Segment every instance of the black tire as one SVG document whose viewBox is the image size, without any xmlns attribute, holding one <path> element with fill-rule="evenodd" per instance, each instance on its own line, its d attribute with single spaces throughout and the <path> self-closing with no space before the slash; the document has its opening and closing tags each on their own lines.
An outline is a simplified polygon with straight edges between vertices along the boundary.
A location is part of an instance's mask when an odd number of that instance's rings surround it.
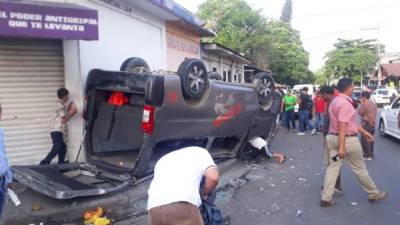
<svg viewBox="0 0 400 225">
<path fill-rule="evenodd" d="M 150 71 L 150 69 L 148 65 L 144 59 L 137 57 L 131 57 L 133 58 L 129 58 L 124 61 L 120 68 L 120 71 L 131 71 L 135 69 L 143 68 L 143 70 L 148 71 Z"/>
<path fill-rule="evenodd" d="M 208 75 L 207 74 L 209 80 L 216 80 L 220 81 L 224 79 L 223 78 L 219 73 L 215 72 L 209 72 Z"/>
<path fill-rule="evenodd" d="M 198 59 L 185 59 L 179 66 L 177 74 L 181 79 L 182 91 L 184 96 L 189 99 L 200 99 L 208 88 L 209 84 L 208 76 L 206 68 L 202 61 Z"/>
<path fill-rule="evenodd" d="M 275 83 L 271 75 L 265 72 L 260 72 L 260 73 L 255 74 L 253 83 L 257 84 L 256 85 L 256 89 L 258 96 L 258 101 L 262 109 L 266 111 L 270 109 L 274 101 L 273 94 L 275 90 Z"/>
<path fill-rule="evenodd" d="M 378 129 L 379 127 L 379 132 L 382 137 L 386 137 L 387 136 L 386 131 L 386 126 L 383 120 L 382 119 L 379 121 L 379 125 Z"/>
</svg>

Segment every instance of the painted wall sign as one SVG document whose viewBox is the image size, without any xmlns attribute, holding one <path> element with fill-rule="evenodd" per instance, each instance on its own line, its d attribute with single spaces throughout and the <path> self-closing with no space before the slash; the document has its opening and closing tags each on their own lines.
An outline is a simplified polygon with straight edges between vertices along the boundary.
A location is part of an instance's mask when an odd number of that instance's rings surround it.
<svg viewBox="0 0 400 225">
<path fill-rule="evenodd" d="M 69 39 L 98 40 L 98 16 L 97 11 L 64 4 L 53 4 L 49 5 L 43 4 L 34 4 L 11 2 L 6 2 L 0 1 L 0 36 L 19 37 L 31 37 L 46 38 Z"/>
<path fill-rule="evenodd" d="M 167 37 L 167 44 L 168 48 L 187 53 L 195 55 L 198 55 L 199 53 L 199 45 L 190 44 L 176 38 L 172 37 Z"/>
<path fill-rule="evenodd" d="M 96 0 L 103 3 L 116 9 L 126 13 L 131 14 L 133 13 L 133 8 L 129 5 L 125 3 L 118 0 Z"/>
</svg>

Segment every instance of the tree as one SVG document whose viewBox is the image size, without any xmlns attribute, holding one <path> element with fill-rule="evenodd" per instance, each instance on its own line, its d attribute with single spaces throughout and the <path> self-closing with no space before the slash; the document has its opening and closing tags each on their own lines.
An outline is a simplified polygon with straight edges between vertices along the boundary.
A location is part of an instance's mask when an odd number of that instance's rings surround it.
<svg viewBox="0 0 400 225">
<path fill-rule="evenodd" d="M 329 77 L 328 77 L 324 67 L 321 68 L 315 72 L 315 83 L 320 85 L 322 85 L 320 86 L 329 84 Z"/>
<path fill-rule="evenodd" d="M 261 15 L 260 10 L 253 10 L 244 0 L 209 0 L 199 6 L 199 16 L 205 21 L 205 27 L 217 33 L 216 37 L 206 41 L 212 41 L 228 47 L 243 54 L 248 57 L 251 57 L 253 53 L 257 51 L 264 41 L 262 35 L 266 26 L 266 19 Z"/>
<path fill-rule="evenodd" d="M 312 72 L 308 69 L 309 61 L 309 54 L 303 49 L 298 31 L 291 28 L 290 24 L 279 21 L 268 20 L 262 15 L 260 10 L 253 10 L 245 0 L 208 0 L 199 7 L 199 15 L 205 22 L 205 27 L 212 30 L 217 33 L 216 37 L 208 40 L 225 46 L 243 54 L 252 60 L 259 67 L 263 69 L 270 68 L 275 75 L 274 79 L 278 82 L 291 85 L 304 82 L 312 82 L 314 79 Z"/>
<path fill-rule="evenodd" d="M 280 20 L 287 23 L 291 23 L 292 15 L 292 0 L 286 0 L 283 8 L 281 13 Z"/>
<path fill-rule="evenodd" d="M 378 59 L 378 48 L 374 40 L 367 40 L 357 39 L 351 40 L 339 39 L 334 45 L 335 49 L 332 50 L 326 54 L 325 59 L 326 57 L 325 67 L 326 73 L 332 78 L 349 77 L 353 78 L 356 82 L 360 83 L 361 77 L 368 73 L 375 68 L 376 63 Z"/>
<path fill-rule="evenodd" d="M 270 67 L 275 74 L 276 72 L 275 78 L 276 82 L 292 85 L 300 83 L 310 83 L 314 82 L 315 78 L 312 72 L 308 69 L 309 63 L 309 53 L 304 50 L 300 37 L 299 32 L 293 29 L 289 24 L 279 21 L 269 21 L 265 35 L 265 39 L 269 41 L 267 57 L 270 63 Z"/>
</svg>

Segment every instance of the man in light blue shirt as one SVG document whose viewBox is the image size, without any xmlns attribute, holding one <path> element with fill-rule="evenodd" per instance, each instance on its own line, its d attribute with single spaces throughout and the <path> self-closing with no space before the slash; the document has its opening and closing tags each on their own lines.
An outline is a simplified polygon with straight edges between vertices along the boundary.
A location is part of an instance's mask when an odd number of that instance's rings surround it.
<svg viewBox="0 0 400 225">
<path fill-rule="evenodd" d="M 10 169 L 9 166 L 6 154 L 4 143 L 4 134 L 2 129 L 0 127 L 0 219 L 2 214 L 2 213 L 5 202 L 6 196 L 7 188 L 12 181 L 12 174 Z M 1 120 L 2 112 L 2 108 L 0 104 L 0 118 Z"/>
</svg>

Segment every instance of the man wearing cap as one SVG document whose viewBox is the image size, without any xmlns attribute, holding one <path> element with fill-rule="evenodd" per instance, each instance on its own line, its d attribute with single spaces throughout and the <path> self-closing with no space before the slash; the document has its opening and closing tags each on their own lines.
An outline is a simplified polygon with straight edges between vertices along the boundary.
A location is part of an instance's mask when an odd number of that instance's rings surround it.
<svg viewBox="0 0 400 225">
<path fill-rule="evenodd" d="M 350 78 L 341 78 L 338 83 L 338 88 L 340 93 L 337 97 L 333 99 L 329 107 L 329 115 L 330 121 L 329 134 L 327 135 L 326 142 L 329 153 L 332 157 L 326 171 L 320 204 L 321 207 L 327 207 L 335 205 L 333 197 L 336 182 L 342 166 L 345 158 L 364 190 L 368 193 L 368 197 L 371 202 L 382 200 L 387 197 L 387 193 L 379 190 L 370 176 L 366 168 L 363 158 L 363 154 L 360 142 L 357 136 L 358 132 L 363 131 L 357 123 L 356 118 L 357 113 L 353 106 L 351 97 L 354 90 L 353 80 Z M 362 133 L 372 142 L 373 137 L 364 132 Z"/>
</svg>

